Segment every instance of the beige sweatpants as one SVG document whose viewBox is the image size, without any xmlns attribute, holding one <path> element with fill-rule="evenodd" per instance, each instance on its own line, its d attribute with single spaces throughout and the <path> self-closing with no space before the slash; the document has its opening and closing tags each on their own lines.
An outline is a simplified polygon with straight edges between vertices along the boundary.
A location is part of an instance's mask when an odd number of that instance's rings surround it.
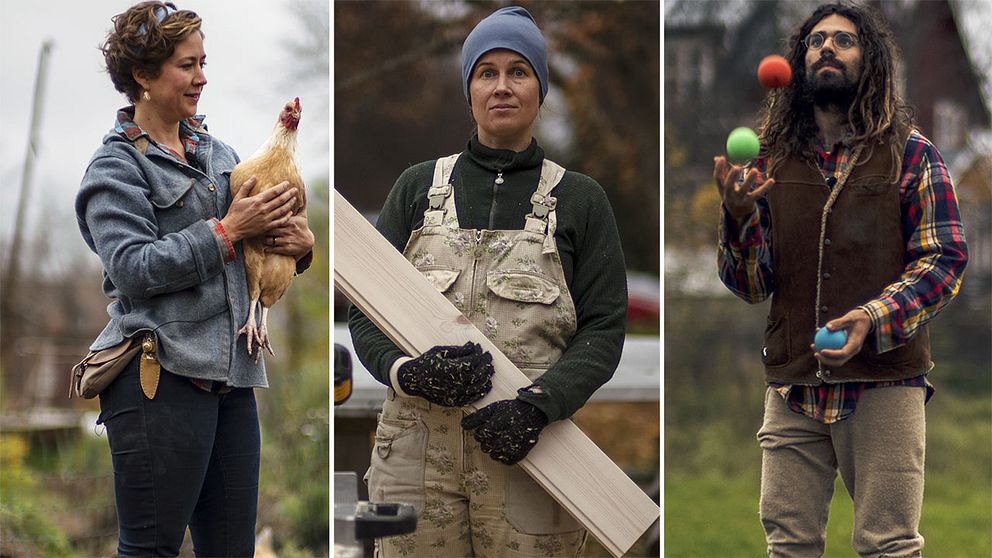
<svg viewBox="0 0 992 558">
<path fill-rule="evenodd" d="M 893 386 L 865 390 L 853 415 L 836 423 L 825 425 L 793 411 L 779 394 L 770 389 L 766 393 L 764 422 L 757 436 L 763 452 L 761 485 L 760 516 L 766 535 L 769 556 L 821 556 L 824 551 L 827 519 L 837 469 L 854 503 L 853 549 L 862 557 L 901 557 L 920 556 L 924 541 L 918 530 L 923 497 L 925 440 L 924 388 Z"/>
<path fill-rule="evenodd" d="M 411 534 L 376 540 L 376 557 L 484 557 L 503 558 L 574 557 L 579 555 L 586 538 L 586 531 L 518 465 L 508 466 L 491 459 L 460 425 L 462 410 L 436 406 L 420 398 L 402 398 L 390 390 L 378 424 L 368 481 L 370 501 L 408 503 L 417 509 L 418 522 L 416 531 Z"/>
</svg>

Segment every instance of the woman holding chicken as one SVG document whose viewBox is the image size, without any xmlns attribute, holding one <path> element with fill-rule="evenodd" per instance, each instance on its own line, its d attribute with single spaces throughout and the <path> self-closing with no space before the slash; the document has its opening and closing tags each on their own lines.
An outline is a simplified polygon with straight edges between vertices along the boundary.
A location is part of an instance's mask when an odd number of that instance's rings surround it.
<svg viewBox="0 0 992 558">
<path fill-rule="evenodd" d="M 512 400 L 498 401 L 464 417 L 458 408 L 481 398 L 491 389 L 492 358 L 477 345 L 435 348 L 415 358 L 405 355 L 360 312 L 352 309 L 350 325 L 357 353 L 366 367 L 390 388 L 380 417 L 368 480 L 370 500 L 412 503 L 419 512 L 416 533 L 377 541 L 382 556 L 577 556 L 587 536 L 575 520 L 517 465 L 537 442 L 541 430 L 553 421 L 568 419 L 615 370 L 623 345 L 627 296 L 623 258 L 614 218 L 604 191 L 592 178 L 566 170 L 547 159 L 531 132 L 549 87 L 545 40 L 530 14 L 521 7 L 506 7 L 483 19 L 466 38 L 462 50 L 463 86 L 477 129 L 463 153 L 412 166 L 399 177 L 380 214 L 376 228 L 533 381 Z"/>
<path fill-rule="evenodd" d="M 101 350 L 138 338 L 143 350 L 100 395 L 101 414 L 98 421 L 106 426 L 113 459 L 120 556 L 177 556 L 188 525 L 197 556 L 249 556 L 253 553 L 258 487 L 260 438 L 253 388 L 268 386 L 263 362 L 255 362 L 236 332 L 246 318 L 249 301 L 240 239 L 263 235 L 280 239 L 272 250 L 298 259 L 298 272 L 308 267 L 313 240 L 304 217 L 292 217 L 295 190 L 283 183 L 256 196 L 248 196 L 252 179 L 232 199 L 228 175 L 240 159 L 231 148 L 207 132 L 195 109 L 207 81 L 203 69 L 206 60 L 199 16 L 167 2 L 141 2 L 113 18 L 114 25 L 102 47 L 108 73 L 116 89 L 132 103 L 117 112 L 115 123 L 88 165 L 76 201 L 77 220 L 86 243 L 99 255 L 104 267 L 104 292 L 115 301 L 108 307 L 110 321 L 90 349 Z"/>
</svg>

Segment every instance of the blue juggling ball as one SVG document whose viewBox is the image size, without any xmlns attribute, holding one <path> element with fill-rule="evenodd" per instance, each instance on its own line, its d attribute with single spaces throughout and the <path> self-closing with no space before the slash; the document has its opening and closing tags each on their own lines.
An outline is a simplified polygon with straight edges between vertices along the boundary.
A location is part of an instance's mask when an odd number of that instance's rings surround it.
<svg viewBox="0 0 992 558">
<path fill-rule="evenodd" d="M 845 330 L 830 331 L 825 327 L 820 327 L 816 333 L 814 339 L 815 350 L 819 351 L 823 349 L 840 349 L 846 344 L 847 336 Z"/>
</svg>

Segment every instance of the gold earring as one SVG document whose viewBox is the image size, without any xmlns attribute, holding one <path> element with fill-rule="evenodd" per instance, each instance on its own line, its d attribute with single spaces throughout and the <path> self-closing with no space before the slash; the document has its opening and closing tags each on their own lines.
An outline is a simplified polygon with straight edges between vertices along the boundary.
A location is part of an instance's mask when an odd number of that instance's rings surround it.
<svg viewBox="0 0 992 558">
<path fill-rule="evenodd" d="M 146 90 L 145 90 L 142 95 L 143 100 L 146 101 L 150 101 L 151 99 L 149 92 Z"/>
</svg>

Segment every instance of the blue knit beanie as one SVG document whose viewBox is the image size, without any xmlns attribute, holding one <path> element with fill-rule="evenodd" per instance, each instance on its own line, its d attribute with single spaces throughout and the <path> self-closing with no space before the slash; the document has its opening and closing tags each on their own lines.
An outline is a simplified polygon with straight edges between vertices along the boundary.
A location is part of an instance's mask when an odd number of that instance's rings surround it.
<svg viewBox="0 0 992 558">
<path fill-rule="evenodd" d="M 547 50 L 545 41 L 531 14 L 523 7 L 511 6 L 499 9 L 478 23 L 468 36 L 463 44 L 461 57 L 463 72 L 463 85 L 465 96 L 469 99 L 469 83 L 474 66 L 483 55 L 494 49 L 507 49 L 519 53 L 528 61 L 535 72 L 539 81 L 541 94 L 539 99 L 543 102 L 548 90 L 548 77 Z"/>
</svg>

